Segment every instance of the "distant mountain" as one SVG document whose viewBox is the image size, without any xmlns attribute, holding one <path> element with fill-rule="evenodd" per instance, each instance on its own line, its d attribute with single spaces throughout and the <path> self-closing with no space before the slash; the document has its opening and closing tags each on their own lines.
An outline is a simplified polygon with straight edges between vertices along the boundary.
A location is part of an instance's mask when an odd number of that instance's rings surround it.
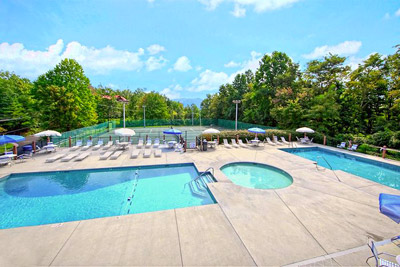
<svg viewBox="0 0 400 267">
<path fill-rule="evenodd" d="M 181 103 L 185 106 L 194 104 L 198 106 L 200 109 L 200 105 L 203 99 L 199 98 L 180 98 L 178 99 L 174 99 L 172 100 L 177 101 Z"/>
</svg>

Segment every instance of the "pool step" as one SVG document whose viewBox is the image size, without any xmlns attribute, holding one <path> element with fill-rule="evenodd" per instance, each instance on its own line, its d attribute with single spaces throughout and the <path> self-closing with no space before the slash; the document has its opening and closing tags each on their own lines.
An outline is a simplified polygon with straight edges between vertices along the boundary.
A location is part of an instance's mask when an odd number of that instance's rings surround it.
<svg viewBox="0 0 400 267">
<path fill-rule="evenodd" d="M 202 197 L 206 197 L 208 196 L 207 187 L 207 183 L 211 183 L 216 182 L 215 178 L 213 178 L 212 174 L 208 172 L 201 172 L 199 175 L 199 176 L 192 180 L 188 183 L 190 188 L 192 192 L 193 193 Z"/>
</svg>

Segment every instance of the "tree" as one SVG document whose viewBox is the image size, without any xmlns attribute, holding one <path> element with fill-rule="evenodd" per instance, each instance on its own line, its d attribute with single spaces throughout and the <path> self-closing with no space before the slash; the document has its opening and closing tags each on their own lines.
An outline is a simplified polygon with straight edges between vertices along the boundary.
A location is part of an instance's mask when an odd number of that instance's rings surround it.
<svg viewBox="0 0 400 267">
<path fill-rule="evenodd" d="M 37 101 L 36 106 L 40 113 L 40 120 L 43 128 L 51 128 L 56 130 L 65 131 L 73 129 L 92 125 L 97 122 L 96 105 L 94 94 L 90 87 L 90 81 L 85 75 L 81 66 L 74 59 L 64 59 L 52 70 L 43 75 L 40 75 L 34 83 L 33 94 Z M 54 110 L 55 107 L 60 108 L 60 110 Z M 63 105 L 62 110 L 59 103 Z M 56 99 L 58 103 L 54 103 Z"/>
<path fill-rule="evenodd" d="M 146 94 L 142 96 L 142 98 L 138 101 L 137 112 L 138 116 L 143 119 L 143 107 L 145 104 L 146 108 L 146 119 L 167 119 L 171 118 L 168 112 L 168 108 L 166 98 L 160 94 L 156 92 L 152 91 L 152 92 Z"/>
</svg>

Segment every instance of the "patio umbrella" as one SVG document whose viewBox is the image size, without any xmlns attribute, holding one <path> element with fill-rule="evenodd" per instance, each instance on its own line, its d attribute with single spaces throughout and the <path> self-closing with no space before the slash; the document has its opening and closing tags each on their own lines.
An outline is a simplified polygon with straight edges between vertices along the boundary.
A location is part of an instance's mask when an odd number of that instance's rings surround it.
<svg viewBox="0 0 400 267">
<path fill-rule="evenodd" d="M 127 128 L 122 128 L 115 130 L 114 133 L 119 136 L 132 136 L 136 134 L 134 130 Z"/>
<path fill-rule="evenodd" d="M 381 193 L 379 196 L 379 202 L 380 212 L 393 220 L 397 223 L 399 224 L 400 222 L 400 197 L 399 195 L 395 195 L 385 194 Z"/>
<path fill-rule="evenodd" d="M 177 135 L 181 135 L 182 133 L 181 131 L 176 129 L 171 128 L 162 132 L 165 134 L 170 134 Z"/>
<path fill-rule="evenodd" d="M 22 141 L 26 140 L 25 139 L 25 137 L 17 135 L 4 135 L 0 136 L 0 145 L 4 144 L 4 145 L 8 143 L 14 143 Z M 6 145 L 5 147 L 5 152 L 6 150 Z"/>
<path fill-rule="evenodd" d="M 206 134 L 219 134 L 220 132 L 219 130 L 212 128 L 210 128 L 205 130 L 201 133 Z"/>
<path fill-rule="evenodd" d="M 296 128 L 296 132 L 304 133 L 304 137 L 306 137 L 306 133 L 312 133 L 316 132 L 312 129 L 307 127 L 302 127 L 297 129 Z"/>
<path fill-rule="evenodd" d="M 34 134 L 35 137 L 47 137 L 47 142 L 50 142 L 50 138 L 48 137 L 52 136 L 56 136 L 60 137 L 61 135 L 62 134 L 58 132 L 53 130 L 47 130 Z"/>
<path fill-rule="evenodd" d="M 266 132 L 266 131 L 260 128 L 249 128 L 248 131 L 254 133 L 255 133 L 255 139 L 257 139 L 257 134 L 265 134 Z"/>
</svg>

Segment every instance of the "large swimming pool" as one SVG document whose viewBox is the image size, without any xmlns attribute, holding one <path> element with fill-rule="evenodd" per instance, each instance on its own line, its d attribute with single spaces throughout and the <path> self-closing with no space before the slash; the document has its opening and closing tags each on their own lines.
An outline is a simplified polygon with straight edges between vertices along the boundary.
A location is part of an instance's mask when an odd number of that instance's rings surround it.
<svg viewBox="0 0 400 267">
<path fill-rule="evenodd" d="M 12 174 L 0 181 L 0 229 L 46 224 L 139 213 L 202 205 L 216 203 L 209 191 L 202 195 L 194 194 L 187 183 L 198 176 L 199 172 L 193 164 L 178 164 L 176 165 L 164 165 L 144 167 L 132 167 L 97 169 L 49 172 Z"/>
<path fill-rule="evenodd" d="M 400 189 L 400 167 L 395 165 L 352 155 L 351 154 L 338 152 L 318 147 L 312 147 L 308 148 L 302 148 L 290 149 L 284 148 L 280 150 L 317 162 L 319 165 L 330 169 L 328 163 L 331 165 L 333 170 L 341 170 L 373 181 L 396 189 Z"/>
</svg>

